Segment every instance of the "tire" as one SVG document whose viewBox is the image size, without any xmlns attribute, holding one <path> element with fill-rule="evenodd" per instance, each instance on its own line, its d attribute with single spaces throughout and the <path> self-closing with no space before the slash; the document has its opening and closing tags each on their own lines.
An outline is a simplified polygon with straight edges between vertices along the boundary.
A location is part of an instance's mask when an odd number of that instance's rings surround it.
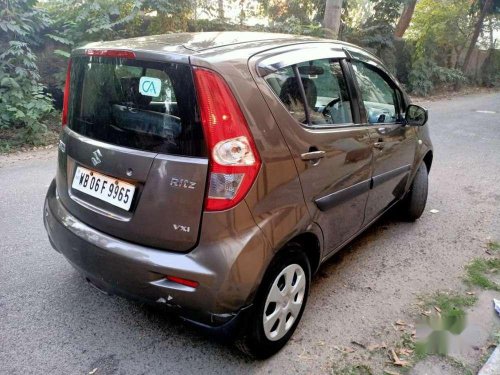
<svg viewBox="0 0 500 375">
<path fill-rule="evenodd" d="M 288 341 L 293 334 L 302 316 L 306 304 L 309 291 L 311 274 L 309 261 L 299 244 L 291 244 L 287 249 L 280 253 L 267 270 L 254 302 L 255 309 L 249 318 L 242 335 L 236 342 L 236 346 L 247 355 L 256 359 L 265 359 L 279 351 Z M 282 295 L 287 289 L 288 294 Z M 264 324 L 265 316 L 268 323 Z M 275 313 L 276 318 L 272 317 Z"/>
<path fill-rule="evenodd" d="M 428 171 L 425 163 L 422 163 L 417 171 L 413 182 L 408 193 L 402 201 L 400 210 L 401 218 L 405 221 L 413 222 L 414 221 L 421 217 L 426 205 L 428 193 Z"/>
</svg>

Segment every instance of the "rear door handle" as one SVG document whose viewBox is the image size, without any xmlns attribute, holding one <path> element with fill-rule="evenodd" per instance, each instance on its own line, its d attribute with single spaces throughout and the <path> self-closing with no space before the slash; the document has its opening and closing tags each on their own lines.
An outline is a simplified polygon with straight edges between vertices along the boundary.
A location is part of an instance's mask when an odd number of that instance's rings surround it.
<svg viewBox="0 0 500 375">
<path fill-rule="evenodd" d="M 383 142 L 375 142 L 373 145 L 374 148 L 379 149 L 383 149 L 385 147 L 385 143 Z"/>
<path fill-rule="evenodd" d="M 314 151 L 308 152 L 301 154 L 301 159 L 305 161 L 311 161 L 318 160 L 325 157 L 326 152 L 325 151 L 321 151 L 317 150 L 319 151 Z"/>
</svg>

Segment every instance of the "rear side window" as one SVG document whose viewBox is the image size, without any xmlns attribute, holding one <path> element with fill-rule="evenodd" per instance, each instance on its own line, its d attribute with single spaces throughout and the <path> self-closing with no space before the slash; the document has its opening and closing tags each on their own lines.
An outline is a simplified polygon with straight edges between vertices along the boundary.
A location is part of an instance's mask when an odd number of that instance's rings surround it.
<svg viewBox="0 0 500 375">
<path fill-rule="evenodd" d="M 304 106 L 304 102 L 296 76 L 292 67 L 285 67 L 266 77 L 266 81 L 280 99 L 280 100 L 285 106 L 290 114 L 300 123 L 307 123 L 306 113 Z"/>
<path fill-rule="evenodd" d="M 189 156 L 206 156 L 201 124 L 199 120 L 191 68 L 187 65 L 181 64 L 152 62 L 115 58 L 89 56 L 72 59 L 71 86 L 68 125 L 74 131 L 90 138 L 121 146 L 148 151 Z"/>
<path fill-rule="evenodd" d="M 269 75 L 266 80 L 292 115 L 300 122 L 305 123 L 316 126 L 352 123 L 351 105 L 346 82 L 339 62 L 328 59 L 319 59 L 298 64 L 297 68 L 304 91 L 303 97 L 299 83 L 292 67 L 287 67 Z"/>
</svg>

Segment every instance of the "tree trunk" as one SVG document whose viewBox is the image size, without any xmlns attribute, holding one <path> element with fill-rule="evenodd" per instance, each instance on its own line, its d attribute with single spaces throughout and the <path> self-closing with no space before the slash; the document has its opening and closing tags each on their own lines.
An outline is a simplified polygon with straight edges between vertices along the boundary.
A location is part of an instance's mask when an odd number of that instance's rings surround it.
<svg viewBox="0 0 500 375">
<path fill-rule="evenodd" d="M 218 0 L 218 16 L 219 20 L 224 20 L 224 1 L 222 0 Z"/>
<path fill-rule="evenodd" d="M 496 41 L 494 36 L 495 34 L 495 30 L 493 17 L 494 16 L 490 17 L 489 28 L 489 40 L 490 42 L 489 49 L 495 49 L 495 47 Z"/>
<path fill-rule="evenodd" d="M 338 38 L 340 28 L 341 20 L 342 0 L 326 0 L 324 19 L 323 25 L 325 29 L 325 35 L 327 38 L 336 39 Z"/>
<path fill-rule="evenodd" d="M 483 7 L 481 10 L 480 14 L 475 26 L 474 32 L 472 36 L 471 42 L 467 51 L 465 59 L 463 65 L 463 73 L 467 73 L 470 63 L 473 51 L 476 45 L 478 38 L 483 26 L 484 20 L 487 14 L 492 10 L 493 0 L 485 0 Z"/>
<path fill-rule="evenodd" d="M 417 0 L 409 0 L 405 5 L 402 13 L 399 19 L 395 29 L 394 36 L 396 38 L 402 38 L 409 26 L 416 6 Z"/>
</svg>

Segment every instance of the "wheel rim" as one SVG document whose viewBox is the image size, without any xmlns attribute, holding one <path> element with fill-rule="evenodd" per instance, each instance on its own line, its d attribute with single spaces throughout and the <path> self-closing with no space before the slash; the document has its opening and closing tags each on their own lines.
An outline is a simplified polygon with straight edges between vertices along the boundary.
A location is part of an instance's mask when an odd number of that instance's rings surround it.
<svg viewBox="0 0 500 375">
<path fill-rule="evenodd" d="M 263 323 L 264 333 L 269 340 L 274 341 L 281 339 L 292 327 L 300 314 L 304 300 L 306 285 L 306 276 L 302 267 L 297 264 L 292 264 L 283 269 L 275 279 L 270 289 L 264 306 Z"/>
</svg>

